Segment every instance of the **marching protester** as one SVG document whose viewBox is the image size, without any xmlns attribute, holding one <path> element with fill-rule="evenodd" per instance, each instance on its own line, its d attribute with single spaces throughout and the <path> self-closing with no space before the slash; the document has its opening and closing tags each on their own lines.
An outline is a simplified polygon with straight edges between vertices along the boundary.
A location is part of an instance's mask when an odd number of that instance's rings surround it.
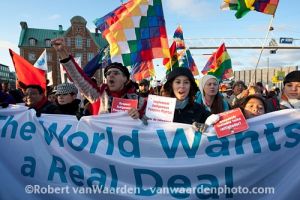
<svg viewBox="0 0 300 200">
<path fill-rule="evenodd" d="M 282 90 L 283 93 L 281 97 L 280 105 L 281 109 L 292 108 L 300 108 L 300 71 L 293 71 L 286 75 L 285 79 L 284 77 L 283 85 L 284 83 L 283 92 Z"/>
<path fill-rule="evenodd" d="M 68 74 L 72 79 L 76 86 L 93 105 L 93 114 L 107 113 L 111 112 L 112 101 L 114 97 L 129 99 L 139 99 L 139 109 L 134 108 L 128 109 L 128 114 L 134 119 L 141 118 L 144 114 L 144 110 L 146 106 L 145 100 L 141 98 L 137 95 L 135 86 L 134 86 L 132 81 L 129 80 L 130 74 L 127 68 L 120 63 L 113 63 L 106 67 L 104 73 L 108 84 L 101 84 L 99 88 L 91 80 L 82 70 L 74 60 L 73 56 L 68 53 L 66 48 L 64 42 L 63 38 L 58 38 L 51 41 L 52 46 L 54 47 L 57 52 L 61 62 L 65 68 Z"/>
<path fill-rule="evenodd" d="M 35 109 L 37 116 L 39 116 L 42 114 L 40 113 L 51 114 L 61 114 L 61 113 L 58 107 L 49 101 L 48 100 L 44 93 L 44 92 L 41 86 L 39 85 L 27 85 L 25 89 L 25 105 L 29 107 L 30 108 Z"/>
<path fill-rule="evenodd" d="M 211 114 L 208 110 L 206 110 L 204 106 L 199 104 L 195 102 L 195 95 L 198 90 L 198 88 L 195 82 L 194 76 L 188 68 L 181 67 L 177 67 L 172 70 L 167 76 L 167 80 L 163 87 L 164 92 L 165 96 L 172 97 L 176 97 L 176 104 L 174 117 L 173 122 L 176 122 L 190 124 L 197 123 L 206 124 L 210 125 L 214 123 L 219 120 L 215 120 L 211 123 L 212 118 L 208 119 Z"/>
<path fill-rule="evenodd" d="M 16 104 L 17 103 L 24 103 L 23 99 L 23 95 L 22 91 L 17 88 L 18 89 L 12 88 L 10 87 L 10 83 L 7 81 L 2 83 L 2 88 L 3 92 L 8 94 L 12 96 Z"/>
<path fill-rule="evenodd" d="M 246 119 L 249 119 L 266 113 L 267 111 L 267 106 L 264 98 L 260 95 L 254 94 L 255 95 L 250 95 L 242 99 L 236 106 L 237 107 L 241 108 L 244 115 Z"/>
<path fill-rule="evenodd" d="M 47 86 L 46 91 L 47 89 L 47 95 L 48 101 L 52 102 L 53 104 L 57 104 L 57 96 L 55 95 L 56 91 L 53 87 Z"/>
<path fill-rule="evenodd" d="M 0 84 L 0 105 L 3 107 L 7 107 L 9 103 L 10 104 L 14 104 L 16 103 L 14 98 L 13 97 L 13 96 L 6 92 L 2 90 L 2 86 Z"/>
<path fill-rule="evenodd" d="M 79 106 L 81 101 L 78 99 L 76 99 L 78 91 L 78 90 L 74 84 L 68 83 L 65 83 L 58 85 L 57 88 L 55 95 L 57 96 L 57 105 L 59 108 L 61 112 L 61 114 L 70 115 L 76 115 L 78 119 L 81 117 L 80 106 Z"/>
<path fill-rule="evenodd" d="M 223 95 L 219 93 L 219 83 L 216 77 L 211 75 L 205 75 L 200 79 L 199 83 L 199 87 L 200 91 L 196 94 L 196 102 L 204 106 L 206 110 L 210 111 L 211 113 L 216 114 L 226 111 L 230 109 L 229 106 L 228 102 L 224 99 Z"/>
<path fill-rule="evenodd" d="M 139 86 L 139 96 L 146 98 L 147 98 L 150 92 L 150 87 L 149 89 L 150 83 L 151 82 L 146 79 L 144 79 L 138 84 Z"/>
<path fill-rule="evenodd" d="M 233 91 L 233 95 L 232 93 L 231 98 L 229 102 L 228 102 L 231 106 L 235 106 L 236 103 L 240 97 L 239 95 L 244 91 L 242 90 L 246 90 L 247 88 L 247 87 L 243 81 L 239 80 L 240 81 L 236 81 L 233 85 L 232 87 Z"/>
</svg>

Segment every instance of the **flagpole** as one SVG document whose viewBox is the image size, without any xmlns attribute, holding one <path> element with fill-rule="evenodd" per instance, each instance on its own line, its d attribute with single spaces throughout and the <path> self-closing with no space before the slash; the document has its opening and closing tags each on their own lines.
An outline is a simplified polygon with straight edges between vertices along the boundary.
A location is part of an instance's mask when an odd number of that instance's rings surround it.
<svg viewBox="0 0 300 200">
<path fill-rule="evenodd" d="M 253 83 L 253 76 L 255 80 L 256 76 L 256 71 L 260 61 L 262 54 L 266 44 L 268 38 L 270 33 L 273 30 L 272 27 L 273 22 L 274 18 L 274 14 L 271 19 L 268 27 L 268 31 L 264 39 L 264 41 L 260 52 L 259 57 L 257 61 L 256 66 L 254 72 L 255 73 L 251 76 L 250 83 Z"/>
</svg>

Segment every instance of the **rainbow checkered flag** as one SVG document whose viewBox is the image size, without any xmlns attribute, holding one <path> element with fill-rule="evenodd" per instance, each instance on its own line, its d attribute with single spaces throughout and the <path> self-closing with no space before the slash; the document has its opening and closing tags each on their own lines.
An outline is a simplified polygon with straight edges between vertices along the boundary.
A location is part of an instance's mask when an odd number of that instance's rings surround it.
<svg viewBox="0 0 300 200">
<path fill-rule="evenodd" d="M 235 10 L 236 12 L 235 16 L 236 16 L 237 19 L 239 19 L 246 15 L 249 11 L 254 10 L 263 13 L 271 15 L 275 15 L 276 10 L 279 3 L 279 0 L 224 0 L 223 4 L 221 5 L 221 9 L 224 10 Z"/>
<path fill-rule="evenodd" d="M 116 62 L 123 63 L 124 66 L 132 66 L 136 63 L 138 63 L 151 60 L 155 58 L 162 58 L 169 57 L 168 43 L 163 12 L 161 0 L 130 0 L 103 17 L 95 20 L 94 22 L 97 28 L 101 31 L 103 36 L 108 42 L 110 46 L 110 54 L 112 62 Z"/>
</svg>

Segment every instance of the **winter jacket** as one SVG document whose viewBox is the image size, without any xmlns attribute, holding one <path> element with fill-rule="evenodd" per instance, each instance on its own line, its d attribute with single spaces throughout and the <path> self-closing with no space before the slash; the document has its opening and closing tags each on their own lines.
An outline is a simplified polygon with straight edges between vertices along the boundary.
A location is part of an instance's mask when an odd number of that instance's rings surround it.
<svg viewBox="0 0 300 200">
<path fill-rule="evenodd" d="M 204 123 L 208 116 L 212 115 L 211 114 L 210 112 L 206 110 L 204 106 L 197 103 L 194 103 L 193 105 L 189 103 L 182 109 L 175 109 L 174 119 L 173 122 L 183 123 L 188 124 L 192 124 L 193 122 Z"/>
</svg>

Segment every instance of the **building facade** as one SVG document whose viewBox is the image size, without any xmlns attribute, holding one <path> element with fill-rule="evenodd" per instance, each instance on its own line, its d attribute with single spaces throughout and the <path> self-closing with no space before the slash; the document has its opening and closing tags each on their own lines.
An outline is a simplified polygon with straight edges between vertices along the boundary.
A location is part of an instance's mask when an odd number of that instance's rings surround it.
<svg viewBox="0 0 300 200">
<path fill-rule="evenodd" d="M 0 64 L 0 65 L 0 83 L 9 81 L 10 72 L 9 68 L 10 67 L 2 64 Z"/>
<path fill-rule="evenodd" d="M 248 70 L 235 71 L 234 74 L 234 80 L 240 80 L 244 81 L 247 86 L 251 81 L 255 83 L 257 82 L 261 82 L 266 85 L 271 86 L 275 85 L 278 86 L 278 84 L 280 85 L 283 79 L 277 83 L 278 82 L 274 83 L 273 78 L 273 77 L 277 75 L 278 73 L 283 72 L 283 77 L 289 73 L 289 72 L 297 70 L 300 70 L 300 68 L 297 66 L 292 66 L 288 67 L 275 67 L 263 68 L 259 68 L 255 70 L 254 69 Z"/>
<path fill-rule="evenodd" d="M 2 64 L 0 64 L 0 84 L 4 82 L 8 82 L 9 84 L 11 89 L 15 89 L 16 85 L 16 77 L 15 72 L 10 72 L 9 68 L 10 67 Z"/>
<path fill-rule="evenodd" d="M 67 30 L 63 30 L 63 28 L 60 24 L 58 30 L 43 29 L 33 28 L 29 28 L 26 22 L 20 22 L 22 30 L 21 30 L 19 42 L 20 54 L 22 56 L 31 63 L 34 64 L 41 54 L 46 48 L 47 56 L 48 74 L 51 79 L 53 79 L 49 81 L 52 82 L 54 86 L 59 84 L 64 81 L 64 77 L 61 77 L 61 72 L 59 60 L 55 50 L 51 46 L 51 40 L 58 37 L 63 37 L 65 41 L 67 47 L 69 51 L 74 57 L 78 57 L 80 61 L 79 65 L 83 67 L 94 57 L 99 50 L 107 45 L 106 40 L 102 38 L 101 34 L 96 30 L 96 32 L 92 33 L 88 30 L 86 26 L 87 22 L 83 17 L 79 16 L 75 16 L 70 20 L 71 26 Z M 102 81 L 102 71 L 99 70 L 99 72 L 96 72 L 96 77 L 98 81 Z"/>
</svg>

